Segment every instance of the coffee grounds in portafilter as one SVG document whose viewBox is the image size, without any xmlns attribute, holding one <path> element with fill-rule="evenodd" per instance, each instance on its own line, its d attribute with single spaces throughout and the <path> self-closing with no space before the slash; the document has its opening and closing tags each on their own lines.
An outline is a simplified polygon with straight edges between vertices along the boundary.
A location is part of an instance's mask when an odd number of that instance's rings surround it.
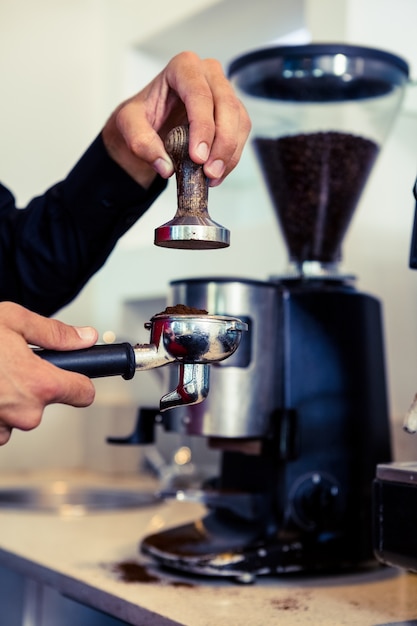
<svg viewBox="0 0 417 626">
<path fill-rule="evenodd" d="M 208 311 L 204 309 L 201 309 L 182 304 L 177 304 L 173 306 L 167 306 L 164 311 L 163 311 L 154 315 L 156 316 L 169 315 L 193 315 L 197 316 L 208 315 Z"/>
<path fill-rule="evenodd" d="M 254 145 L 289 251 L 290 259 L 295 262 L 314 261 L 333 263 L 339 261 L 341 243 L 378 152 L 378 145 L 372 141 L 359 136 L 333 131 L 280 137 L 276 139 L 255 138 Z"/>
</svg>

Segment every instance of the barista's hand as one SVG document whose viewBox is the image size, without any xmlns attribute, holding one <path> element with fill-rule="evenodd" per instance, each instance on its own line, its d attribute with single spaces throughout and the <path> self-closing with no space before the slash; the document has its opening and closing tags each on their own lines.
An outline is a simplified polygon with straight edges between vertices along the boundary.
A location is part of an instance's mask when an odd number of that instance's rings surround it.
<svg viewBox="0 0 417 626">
<path fill-rule="evenodd" d="M 172 161 L 165 150 L 163 141 L 167 133 L 175 126 L 188 122 L 190 126 L 190 156 L 193 161 L 203 165 L 211 186 L 219 185 L 238 163 L 251 126 L 247 113 L 225 76 L 218 61 L 211 59 L 202 60 L 192 52 L 183 52 L 174 57 L 157 77 L 139 93 L 119 106 L 112 115 L 103 129 L 103 139 L 110 156 L 138 182 L 145 187 L 150 185 L 157 172 L 166 179 L 174 173 Z"/>
<path fill-rule="evenodd" d="M 36 427 L 41 421 L 43 411 L 47 404 L 62 403 L 78 407 L 87 406 L 94 400 L 95 390 L 90 379 L 80 374 L 65 371 L 56 367 L 33 353 L 28 344 L 39 346 L 45 348 L 63 350 L 76 349 L 89 347 L 97 341 L 97 333 L 92 327 L 76 328 L 53 319 L 49 319 L 36 314 L 14 303 L 2 302 L 0 309 L 0 446 L 8 442 L 13 428 L 28 430 Z"/>
</svg>

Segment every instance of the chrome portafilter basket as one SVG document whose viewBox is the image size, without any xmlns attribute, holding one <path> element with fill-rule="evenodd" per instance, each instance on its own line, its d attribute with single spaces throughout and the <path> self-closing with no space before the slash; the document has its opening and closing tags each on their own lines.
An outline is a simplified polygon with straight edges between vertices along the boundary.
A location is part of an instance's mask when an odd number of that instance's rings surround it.
<svg viewBox="0 0 417 626">
<path fill-rule="evenodd" d="M 63 369 L 80 373 L 92 378 L 120 375 L 127 380 L 133 378 L 136 371 L 147 370 L 174 363 L 179 364 L 179 378 L 177 388 L 162 397 L 160 401 L 161 412 L 176 406 L 199 403 L 207 396 L 209 389 L 209 364 L 225 360 L 235 352 L 240 343 L 242 332 L 247 330 L 247 324 L 237 318 L 224 316 L 184 314 L 156 314 L 144 327 L 150 331 L 150 343 L 133 345 L 126 343 L 96 345 L 82 350 L 59 351 L 35 349 L 35 353 L 40 357 Z"/>
<path fill-rule="evenodd" d="M 208 315 L 198 316 L 187 314 L 174 315 L 168 314 L 160 314 L 153 317 L 150 322 L 146 323 L 144 327 L 151 331 L 151 342 L 158 344 L 161 337 L 165 351 L 171 358 L 186 363 L 191 362 L 205 364 L 224 360 L 233 354 L 239 345 L 241 331 L 246 330 L 248 326 L 237 318 L 226 316 Z"/>
<path fill-rule="evenodd" d="M 160 410 L 162 411 L 182 405 L 196 404 L 203 401 L 209 391 L 209 364 L 216 362 L 220 362 L 231 356 L 236 350 L 240 342 L 242 331 L 247 330 L 247 324 L 234 317 L 208 316 L 197 317 L 192 315 L 157 315 L 144 326 L 151 330 L 151 340 L 154 345 L 159 345 L 159 355 L 161 359 L 167 359 L 171 362 L 175 361 L 179 363 L 178 385 L 175 390 L 164 395 L 160 401 Z"/>
</svg>

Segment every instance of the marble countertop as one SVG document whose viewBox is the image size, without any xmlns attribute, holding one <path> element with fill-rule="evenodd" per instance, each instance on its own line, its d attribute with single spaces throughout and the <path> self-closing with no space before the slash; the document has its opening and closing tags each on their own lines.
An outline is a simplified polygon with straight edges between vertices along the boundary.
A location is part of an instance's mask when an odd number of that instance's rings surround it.
<svg viewBox="0 0 417 626">
<path fill-rule="evenodd" d="M 228 580 L 203 579 L 168 574 L 146 563 L 139 553 L 139 544 L 142 537 L 159 529 L 201 517 L 203 510 L 197 503 L 164 502 L 141 509 L 90 513 L 86 515 L 58 515 L 53 513 L 0 510 L 0 563 L 53 588 L 74 599 L 111 614 L 134 625 L 161 626 L 211 626 L 222 623 L 232 626 L 312 625 L 329 626 L 355 625 L 368 626 L 417 624 L 417 576 L 382 566 L 367 572 L 323 578 L 301 576 L 269 578 L 260 578 L 252 585 L 237 584 Z M 137 488 L 137 481 L 117 482 L 118 486 Z M 6 483 L 2 477 L 0 487 Z M 21 484 L 22 476 L 15 483 Z M 106 481 L 113 488 L 115 483 Z"/>
</svg>

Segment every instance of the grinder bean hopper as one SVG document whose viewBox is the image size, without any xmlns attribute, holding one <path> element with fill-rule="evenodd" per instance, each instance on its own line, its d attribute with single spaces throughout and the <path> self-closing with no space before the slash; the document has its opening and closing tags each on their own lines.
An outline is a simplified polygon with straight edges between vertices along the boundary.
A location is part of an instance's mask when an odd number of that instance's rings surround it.
<svg viewBox="0 0 417 626">
<path fill-rule="evenodd" d="M 140 549 L 163 565 L 196 574 L 235 577 L 250 582 L 257 575 L 271 575 L 298 570 L 321 571 L 373 563 L 371 491 L 376 465 L 391 460 L 381 304 L 374 296 L 356 291 L 354 277 L 341 272 L 342 242 L 371 168 L 400 106 L 408 76 L 408 66 L 401 58 L 381 50 L 337 44 L 321 45 L 274 47 L 251 52 L 233 61 L 228 72 L 253 121 L 253 145 L 288 249 L 288 268 L 266 281 L 228 277 L 189 278 L 172 282 L 170 300 L 208 309 L 216 314 L 237 316 L 249 326 L 236 355 L 212 368 L 213 391 L 205 403 L 171 411 L 170 429 L 207 438 L 209 445 L 221 450 L 220 474 L 197 490 L 164 495 L 203 502 L 208 510 L 203 519 L 145 537 Z"/>
</svg>

